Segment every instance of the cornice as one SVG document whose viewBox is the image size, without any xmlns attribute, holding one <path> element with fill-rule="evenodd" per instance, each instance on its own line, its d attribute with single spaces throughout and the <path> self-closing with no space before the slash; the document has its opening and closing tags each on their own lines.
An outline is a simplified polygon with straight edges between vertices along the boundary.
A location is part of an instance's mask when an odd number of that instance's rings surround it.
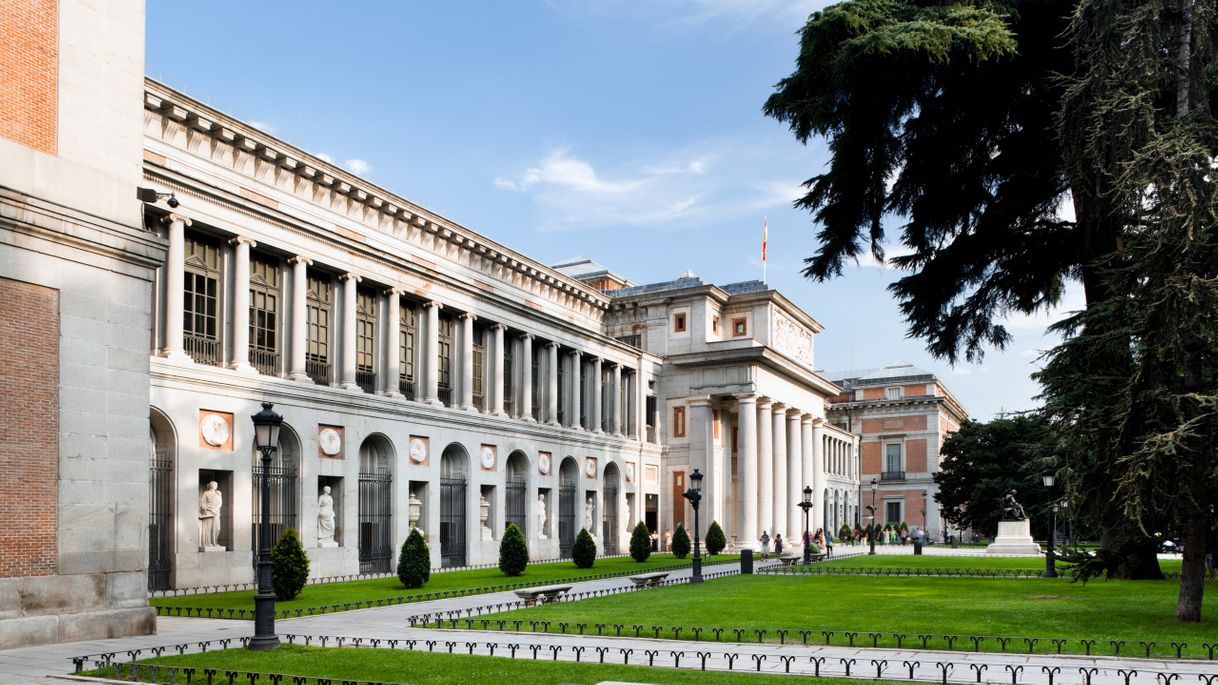
<svg viewBox="0 0 1218 685">
<path fill-rule="evenodd" d="M 446 257 L 452 251 L 466 254 L 470 264 L 479 264 L 484 272 L 497 280 L 505 280 L 504 272 L 515 274 L 539 287 L 574 299 L 603 312 L 609 309 L 609 300 L 600 292 L 420 206 L 239 121 L 152 79 L 145 79 L 144 110 L 178 125 L 193 140 L 182 146 L 162 135 L 163 142 L 198 155 L 205 139 L 213 149 L 219 145 L 226 154 L 209 154 L 202 157 L 212 163 L 226 158 L 230 170 L 243 174 L 258 184 L 266 184 L 259 176 L 281 179 L 285 175 L 290 176 L 297 191 L 292 195 L 314 197 L 330 195 L 343 210 L 339 213 L 367 228 L 391 235 L 427 235 Z M 252 173 L 240 166 L 254 169 Z"/>
</svg>

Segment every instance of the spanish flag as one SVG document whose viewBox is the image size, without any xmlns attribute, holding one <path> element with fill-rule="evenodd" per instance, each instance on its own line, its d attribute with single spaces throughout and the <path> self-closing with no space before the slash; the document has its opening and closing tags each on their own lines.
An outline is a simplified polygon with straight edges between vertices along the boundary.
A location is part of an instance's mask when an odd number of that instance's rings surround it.
<svg viewBox="0 0 1218 685">
<path fill-rule="evenodd" d="M 763 264 L 763 282 L 768 282 L 766 271 L 767 263 L 768 224 L 768 218 L 763 218 L 763 240 L 762 244 L 761 257 Z"/>
</svg>

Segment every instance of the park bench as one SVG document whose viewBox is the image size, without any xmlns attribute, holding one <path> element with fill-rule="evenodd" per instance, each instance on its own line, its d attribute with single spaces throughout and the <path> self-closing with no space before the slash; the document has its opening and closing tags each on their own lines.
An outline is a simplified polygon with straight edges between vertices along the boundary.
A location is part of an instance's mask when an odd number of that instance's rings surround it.
<svg viewBox="0 0 1218 685">
<path fill-rule="evenodd" d="M 526 602 L 526 606 L 533 606 L 537 604 L 545 604 L 553 602 L 571 589 L 572 585 L 552 585 L 516 590 L 515 594 Z"/>
<path fill-rule="evenodd" d="M 785 554 L 777 558 L 784 566 L 791 566 L 802 563 L 802 554 Z M 827 556 L 825 552 L 818 552 L 810 555 L 810 560 L 813 562 L 823 561 Z"/>
<path fill-rule="evenodd" d="M 657 572 L 630 576 L 629 579 L 634 583 L 636 587 L 653 587 L 657 586 L 668 577 L 669 572 Z"/>
</svg>

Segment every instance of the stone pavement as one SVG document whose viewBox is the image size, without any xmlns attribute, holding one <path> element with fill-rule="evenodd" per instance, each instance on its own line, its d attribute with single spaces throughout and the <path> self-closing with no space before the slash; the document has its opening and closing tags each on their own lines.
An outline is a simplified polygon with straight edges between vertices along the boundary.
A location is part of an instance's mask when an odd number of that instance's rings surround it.
<svg viewBox="0 0 1218 685">
<path fill-rule="evenodd" d="M 948 682 L 982 682 L 1056 684 L 1085 683 L 1084 670 L 1096 669 L 1089 676 L 1092 685 L 1172 685 L 1165 677 L 1180 683 L 1218 683 L 1218 661 L 1171 661 L 1129 658 L 1008 654 L 767 644 L 593 636 L 568 634 L 410 628 L 408 618 L 517 600 L 511 591 L 277 621 L 280 638 L 291 633 L 299 644 L 307 635 L 311 644 L 319 644 L 322 635 L 333 645 L 338 637 L 371 639 L 398 640 L 397 649 L 406 649 L 412 640 L 414 649 L 508 657 L 515 645 L 515 658 L 637 664 L 667 668 L 696 669 L 704 662 L 706 669 L 813 675 L 846 676 L 873 678 L 879 673 L 887 679 L 943 682 L 945 668 Z M 126 651 L 179 644 L 246 636 L 253 632 L 252 621 L 159 617 L 158 635 L 24 648 L 0 652 L 0 685 L 65 682 L 53 676 L 71 671 L 70 657 L 112 651 L 126 659 Z M 617 578 L 577 583 L 573 591 L 585 592 L 631 586 L 629 579 Z M 672 577 L 687 577 L 690 571 L 673 572 Z M 708 567 L 708 572 L 732 567 Z"/>
</svg>

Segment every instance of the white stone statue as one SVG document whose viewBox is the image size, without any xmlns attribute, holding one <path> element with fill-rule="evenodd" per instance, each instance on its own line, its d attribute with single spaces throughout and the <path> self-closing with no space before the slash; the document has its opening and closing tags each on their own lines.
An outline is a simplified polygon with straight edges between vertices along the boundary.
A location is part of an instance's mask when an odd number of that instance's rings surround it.
<svg viewBox="0 0 1218 685">
<path fill-rule="evenodd" d="M 421 502 L 412 492 L 409 496 L 408 509 L 408 519 L 411 530 L 418 528 L 418 523 L 421 517 Z"/>
<path fill-rule="evenodd" d="M 324 486 L 318 500 L 318 547 L 338 547 L 335 538 L 335 516 L 334 505 L 330 486 Z"/>
<path fill-rule="evenodd" d="M 225 547 L 219 545 L 218 538 L 221 526 L 221 510 L 224 503 L 216 481 L 210 481 L 199 499 L 200 540 L 199 544 L 201 552 L 218 551 L 225 551 Z"/>
<path fill-rule="evenodd" d="M 547 505 L 544 493 L 539 493 L 537 503 L 538 535 L 539 539 L 548 539 L 545 526 L 547 519 Z"/>
<path fill-rule="evenodd" d="M 629 500 L 627 501 L 623 507 L 621 519 L 621 530 L 629 533 L 631 530 L 631 513 Z"/>
<path fill-rule="evenodd" d="M 596 531 L 594 527 L 595 515 L 595 500 L 593 496 L 588 496 L 585 509 L 585 513 L 584 528 L 594 537 L 596 537 Z"/>
<path fill-rule="evenodd" d="M 493 540 L 493 534 L 488 525 L 490 513 L 490 505 L 485 496 L 480 496 L 480 528 L 482 541 L 489 541 Z"/>
</svg>

